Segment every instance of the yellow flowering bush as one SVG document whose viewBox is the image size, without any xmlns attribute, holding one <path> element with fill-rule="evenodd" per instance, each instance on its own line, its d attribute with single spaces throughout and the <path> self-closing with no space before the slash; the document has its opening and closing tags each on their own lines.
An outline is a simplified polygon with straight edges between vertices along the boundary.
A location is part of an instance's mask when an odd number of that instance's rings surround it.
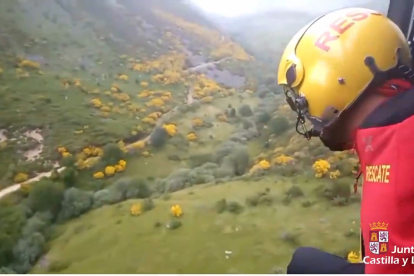
<svg viewBox="0 0 414 276">
<path fill-rule="evenodd" d="M 93 174 L 93 178 L 97 179 L 101 179 L 105 177 L 103 176 L 105 176 L 103 172 L 97 172 Z"/>
<path fill-rule="evenodd" d="M 351 263 L 358 263 L 362 262 L 361 255 L 353 251 L 351 251 L 347 256 L 347 260 Z"/>
<path fill-rule="evenodd" d="M 116 171 L 114 166 L 109 166 L 105 167 L 105 174 L 106 176 L 110 176 L 114 175 Z"/>
<path fill-rule="evenodd" d="M 117 164 L 114 166 L 115 170 L 115 172 L 121 172 L 125 170 L 127 162 L 124 160 L 119 160 L 118 164 Z"/>
<path fill-rule="evenodd" d="M 186 136 L 187 140 L 193 142 L 198 140 L 198 139 L 197 135 L 193 132 L 191 133 L 190 133 Z"/>
<path fill-rule="evenodd" d="M 16 174 L 13 180 L 14 180 L 15 183 L 21 183 L 28 180 L 28 175 L 24 173 L 20 172 Z"/>
<path fill-rule="evenodd" d="M 95 106 L 93 107 L 100 108 L 101 108 L 103 104 L 102 103 L 100 100 L 95 98 L 96 99 L 91 100 L 91 103 Z"/>
<path fill-rule="evenodd" d="M 142 206 L 143 205 L 135 203 L 137 204 L 133 204 L 130 209 L 130 214 L 134 216 L 138 216 L 142 214 Z"/>
<path fill-rule="evenodd" d="M 82 152 L 88 157 L 102 156 L 103 154 L 103 149 L 96 147 L 90 146 L 88 147 L 83 149 Z"/>
<path fill-rule="evenodd" d="M 283 154 L 273 159 L 273 161 L 274 163 L 280 165 L 285 165 L 293 162 L 294 160 L 294 158 L 289 156 L 287 156 Z"/>
<path fill-rule="evenodd" d="M 164 105 L 166 103 L 160 98 L 154 98 L 146 105 L 151 106 L 157 106 L 159 107 Z"/>
<path fill-rule="evenodd" d="M 172 215 L 175 217 L 181 217 L 183 213 L 182 209 L 180 205 L 173 205 L 170 210 Z"/>
<path fill-rule="evenodd" d="M 60 153 L 62 153 L 67 151 L 68 150 L 64 147 L 60 147 L 56 150 Z"/>
<path fill-rule="evenodd" d="M 102 106 L 100 109 L 101 111 L 106 112 L 110 112 L 111 110 L 111 108 L 107 106 Z"/>
<path fill-rule="evenodd" d="M 119 76 L 118 79 L 126 81 L 129 79 L 127 75 L 123 74 Z"/>
<path fill-rule="evenodd" d="M 60 153 L 63 158 L 71 156 L 71 152 L 70 154 L 65 147 L 60 147 L 57 149 L 59 153 Z"/>
<path fill-rule="evenodd" d="M 149 91 L 145 91 L 147 90 L 143 91 L 142 92 L 138 94 L 138 98 L 146 98 L 150 96 L 150 95 Z"/>
<path fill-rule="evenodd" d="M 175 124 L 164 124 L 163 127 L 165 129 L 169 136 L 173 136 L 176 135 L 177 131 L 177 128 Z"/>
<path fill-rule="evenodd" d="M 330 163 L 326 160 L 321 159 L 314 162 L 316 163 L 313 164 L 313 168 L 315 172 L 315 177 L 320 178 L 321 178 L 326 174 L 327 174 L 330 168 Z"/>
<path fill-rule="evenodd" d="M 270 167 L 270 162 L 266 160 L 262 160 L 260 161 L 250 169 L 250 173 L 253 173 L 259 170 L 268 170 Z"/>
</svg>

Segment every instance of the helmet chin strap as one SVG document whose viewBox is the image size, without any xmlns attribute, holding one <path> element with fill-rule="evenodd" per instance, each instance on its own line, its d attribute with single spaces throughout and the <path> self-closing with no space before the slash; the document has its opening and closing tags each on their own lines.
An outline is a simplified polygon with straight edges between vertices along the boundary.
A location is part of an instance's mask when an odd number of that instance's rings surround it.
<svg viewBox="0 0 414 276">
<path fill-rule="evenodd" d="M 285 92 L 286 100 L 291 109 L 297 114 L 296 124 L 295 128 L 297 133 L 303 136 L 309 141 L 312 137 L 320 137 L 322 131 L 316 128 L 315 125 L 319 127 L 320 123 L 315 121 L 309 114 L 308 107 L 308 103 L 306 99 L 303 95 L 298 95 L 293 91 L 288 88 Z M 306 126 L 306 118 L 312 122 L 315 126 L 309 131 Z"/>
</svg>

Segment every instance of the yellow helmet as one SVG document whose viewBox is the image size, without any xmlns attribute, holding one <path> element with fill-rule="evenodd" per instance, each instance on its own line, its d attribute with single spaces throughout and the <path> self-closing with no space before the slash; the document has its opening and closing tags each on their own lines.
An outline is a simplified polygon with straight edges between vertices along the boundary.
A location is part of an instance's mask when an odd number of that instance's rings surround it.
<svg viewBox="0 0 414 276">
<path fill-rule="evenodd" d="M 323 129 L 330 124 L 364 92 L 368 86 L 379 83 L 393 70 L 410 70 L 411 58 L 409 47 L 404 35 L 396 24 L 380 13 L 372 10 L 361 8 L 347 8 L 332 12 L 318 18 L 306 26 L 296 34 L 288 44 L 283 54 L 279 65 L 278 76 L 278 84 L 283 86 L 287 100 L 292 109 L 298 113 L 298 124 L 304 125 L 305 116 L 313 124 L 316 134 L 312 135 L 304 129 L 303 133 L 309 140 L 310 136 L 319 136 Z"/>
</svg>

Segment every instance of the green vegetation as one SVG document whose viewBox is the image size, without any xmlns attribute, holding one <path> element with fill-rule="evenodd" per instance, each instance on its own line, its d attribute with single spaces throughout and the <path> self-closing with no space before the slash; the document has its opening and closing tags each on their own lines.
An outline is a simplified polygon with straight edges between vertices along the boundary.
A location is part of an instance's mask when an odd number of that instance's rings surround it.
<svg viewBox="0 0 414 276">
<path fill-rule="evenodd" d="M 276 86 L 273 64 L 255 59 L 238 44 L 201 19 L 193 8 L 177 0 L 173 6 L 162 0 L 146 2 L 122 0 L 118 6 L 98 0 L 46 1 L 41 2 L 6 0 L 0 2 L 0 97 L 0 273 L 276 273 L 283 272 L 294 248 L 302 245 L 315 246 L 338 254 L 358 248 L 359 195 L 350 194 L 351 177 L 358 164 L 353 152 L 329 153 L 318 140 L 308 141 L 296 135 L 293 125 L 295 118 Z"/>
<path fill-rule="evenodd" d="M 217 185 L 211 184 L 201 185 L 175 193 L 167 200 L 161 198 L 154 200 L 155 208 L 138 217 L 131 216 L 129 209 L 137 200 L 127 201 L 91 212 L 59 228 L 60 236 L 51 243 L 51 249 L 47 255 L 48 263 L 66 264 L 57 271 L 43 268 L 40 263 L 33 272 L 89 273 L 196 273 L 201 271 L 205 273 L 269 273 L 276 269 L 284 270 L 291 256 L 291 251 L 297 246 L 304 245 L 315 246 L 333 252 L 340 252 L 357 248 L 359 240 L 358 235 L 349 236 L 350 231 L 358 232 L 359 204 L 351 204 L 345 209 L 332 206 L 315 191 L 323 182 L 313 180 L 307 181 L 302 178 L 290 179 L 270 176 L 254 182 L 247 179 Z M 166 226 L 171 220 L 169 209 L 177 203 L 182 207 L 184 214 L 179 220 L 183 223 L 181 227 L 171 233 Z M 292 180 L 303 190 L 304 196 L 293 199 L 289 205 L 282 205 L 283 200 Z M 245 200 L 260 193 L 266 193 L 271 202 L 261 199 L 260 204 L 253 206 L 246 204 Z M 216 209 L 216 202 L 223 198 L 227 199 L 227 212 L 222 212 Z M 232 202 L 242 206 L 241 210 L 232 209 Z"/>
</svg>

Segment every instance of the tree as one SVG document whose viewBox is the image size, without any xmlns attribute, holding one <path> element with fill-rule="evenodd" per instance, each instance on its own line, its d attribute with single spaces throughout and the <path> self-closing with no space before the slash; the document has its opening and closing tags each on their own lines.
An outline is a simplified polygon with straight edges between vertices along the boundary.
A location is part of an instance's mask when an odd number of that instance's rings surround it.
<svg viewBox="0 0 414 276">
<path fill-rule="evenodd" d="M 37 232 L 27 237 L 20 239 L 16 245 L 13 250 L 14 261 L 12 266 L 13 270 L 20 274 L 27 273 L 32 267 L 36 262 L 40 256 L 44 253 L 46 245 L 46 241 L 43 235 Z"/>
<path fill-rule="evenodd" d="M 78 172 L 72 167 L 67 167 L 62 173 L 62 180 L 66 188 L 70 188 L 76 185 L 76 183 Z"/>
<path fill-rule="evenodd" d="M 13 246 L 17 241 L 20 236 L 23 227 L 26 221 L 24 210 L 21 206 L 0 206 L 0 267 L 8 265 L 12 261 L 13 257 L 12 250 L 13 250 Z"/>
<path fill-rule="evenodd" d="M 159 127 L 156 127 L 150 137 L 150 141 L 151 145 L 157 148 L 159 148 L 163 146 L 167 140 L 168 136 L 168 135 L 167 131 L 163 128 Z"/>
<path fill-rule="evenodd" d="M 241 116 L 245 117 L 249 117 L 253 115 L 253 113 L 250 106 L 246 104 L 244 105 L 243 105 L 239 108 L 238 112 Z"/>
<path fill-rule="evenodd" d="M 64 192 L 61 210 L 58 217 L 59 221 L 64 221 L 73 218 L 77 217 L 88 211 L 88 210 L 92 208 L 93 200 L 93 192 L 86 192 L 76 188 L 70 188 Z"/>
<path fill-rule="evenodd" d="M 29 204 L 31 208 L 34 212 L 41 212 L 50 211 L 53 215 L 57 215 L 60 210 L 61 204 L 63 197 L 64 189 L 64 185 L 61 183 L 54 182 L 50 180 L 41 180 L 34 185 L 29 194 L 28 201 L 29 199 Z"/>
</svg>

